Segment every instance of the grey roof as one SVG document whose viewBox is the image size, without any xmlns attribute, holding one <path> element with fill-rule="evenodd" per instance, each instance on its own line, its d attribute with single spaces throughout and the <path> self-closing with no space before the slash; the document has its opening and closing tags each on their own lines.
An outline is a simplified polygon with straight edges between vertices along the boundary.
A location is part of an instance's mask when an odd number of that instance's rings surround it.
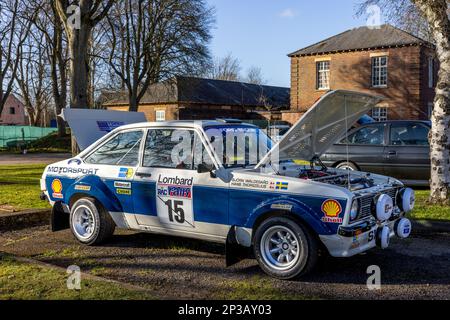
<svg viewBox="0 0 450 320">
<path fill-rule="evenodd" d="M 414 44 L 420 44 L 428 46 L 433 46 L 430 43 L 407 32 L 388 24 L 384 24 L 377 29 L 371 29 L 366 26 L 351 29 L 294 52 L 289 54 L 290 57 L 297 56 L 328 53 L 351 50 L 398 46 Z"/>
<path fill-rule="evenodd" d="M 191 77 L 178 76 L 170 80 L 150 86 L 139 104 L 174 103 L 186 103 L 224 105 L 237 105 L 258 107 L 264 105 L 263 99 L 265 99 L 266 104 L 276 108 L 289 106 L 290 89 L 286 87 L 279 87 L 263 85 L 258 85 L 234 81 L 228 81 Z M 103 92 L 100 99 L 103 105 L 107 106 L 112 105 L 128 105 L 128 92 Z"/>
</svg>

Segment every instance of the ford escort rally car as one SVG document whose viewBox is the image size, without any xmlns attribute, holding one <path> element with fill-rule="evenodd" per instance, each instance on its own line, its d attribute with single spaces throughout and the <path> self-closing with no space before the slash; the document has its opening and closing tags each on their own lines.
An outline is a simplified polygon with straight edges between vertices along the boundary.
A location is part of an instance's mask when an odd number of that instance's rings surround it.
<svg viewBox="0 0 450 320">
<path fill-rule="evenodd" d="M 394 178 L 369 173 L 328 168 L 321 163 L 320 155 L 345 133 L 347 129 L 378 102 L 381 98 L 359 93 L 339 90 L 327 93 L 274 145 L 259 127 L 233 120 L 207 121 L 181 121 L 133 124 L 117 128 L 71 159 L 48 165 L 41 179 L 42 196 L 52 204 L 52 227 L 54 231 L 70 228 L 77 240 L 86 245 L 97 245 L 112 235 L 116 227 L 146 232 L 194 238 L 226 244 L 226 265 L 238 262 L 251 248 L 261 268 L 270 275 L 282 279 L 288 279 L 305 274 L 313 268 L 320 251 L 324 250 L 334 257 L 349 257 L 375 247 L 386 248 L 391 237 L 407 238 L 411 231 L 411 222 L 404 216 L 414 208 L 414 192 Z"/>
</svg>

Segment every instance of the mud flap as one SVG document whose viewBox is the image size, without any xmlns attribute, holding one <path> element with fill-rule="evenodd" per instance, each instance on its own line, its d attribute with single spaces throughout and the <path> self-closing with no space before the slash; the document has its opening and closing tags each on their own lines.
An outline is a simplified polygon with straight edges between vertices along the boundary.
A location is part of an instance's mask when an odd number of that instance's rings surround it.
<svg viewBox="0 0 450 320">
<path fill-rule="evenodd" d="M 70 227 L 69 222 L 69 214 L 65 212 L 60 202 L 56 202 L 58 203 L 55 203 L 52 209 L 51 216 L 51 231 L 54 232 L 64 230 L 69 228 Z"/>
<path fill-rule="evenodd" d="M 251 253 L 250 248 L 245 247 L 238 244 L 236 240 L 236 234 L 235 227 L 232 227 L 229 232 L 227 238 L 225 250 L 226 250 L 226 266 L 229 267 L 241 261 L 250 257 Z"/>
</svg>

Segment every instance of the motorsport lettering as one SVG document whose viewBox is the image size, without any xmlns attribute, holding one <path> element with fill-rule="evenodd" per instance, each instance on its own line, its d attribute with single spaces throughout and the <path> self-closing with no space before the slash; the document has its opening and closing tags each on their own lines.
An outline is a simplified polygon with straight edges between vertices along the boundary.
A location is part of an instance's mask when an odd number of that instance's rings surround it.
<svg viewBox="0 0 450 320">
<path fill-rule="evenodd" d="M 47 171 L 47 172 L 51 173 L 62 174 L 77 174 L 92 175 L 96 175 L 99 169 L 93 168 L 83 168 L 63 167 L 49 167 Z"/>
</svg>

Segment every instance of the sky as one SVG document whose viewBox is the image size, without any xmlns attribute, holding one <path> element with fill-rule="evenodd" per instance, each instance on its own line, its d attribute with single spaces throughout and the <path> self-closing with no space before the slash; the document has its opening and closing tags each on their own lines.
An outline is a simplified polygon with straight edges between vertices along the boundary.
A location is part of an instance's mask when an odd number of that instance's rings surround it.
<svg viewBox="0 0 450 320">
<path fill-rule="evenodd" d="M 212 32 L 211 51 L 213 56 L 221 57 L 230 53 L 241 61 L 243 75 L 250 66 L 259 66 L 268 85 L 272 85 L 290 87 L 290 62 L 287 54 L 346 30 L 366 24 L 366 17 L 357 18 L 355 14 L 355 7 L 359 0 L 237 0 L 208 0 L 209 4 L 215 7 L 216 15 L 216 23 Z"/>
</svg>

